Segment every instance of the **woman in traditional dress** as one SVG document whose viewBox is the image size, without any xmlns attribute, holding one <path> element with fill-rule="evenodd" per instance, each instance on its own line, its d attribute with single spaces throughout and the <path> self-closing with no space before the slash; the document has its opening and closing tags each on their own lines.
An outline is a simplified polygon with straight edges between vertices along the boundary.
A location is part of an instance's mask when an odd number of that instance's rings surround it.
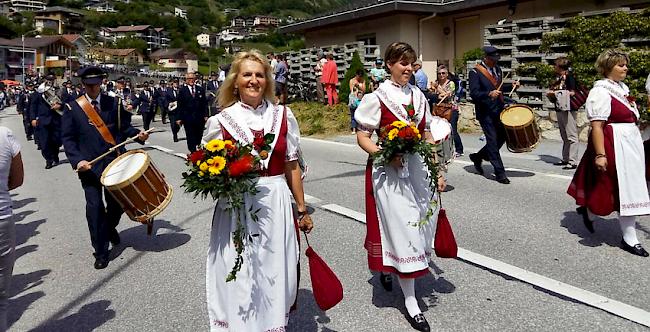
<svg viewBox="0 0 650 332">
<path fill-rule="evenodd" d="M 380 283 L 387 292 L 392 290 L 392 274 L 396 274 L 403 292 L 409 321 L 414 328 L 420 331 L 429 331 L 430 327 L 419 307 L 415 295 L 414 280 L 429 273 L 428 264 L 432 249 L 432 241 L 438 211 L 434 211 L 434 217 L 422 226 L 413 225 L 425 217 L 431 200 L 435 200 L 428 186 L 428 171 L 421 157 L 417 155 L 396 156 L 387 166 L 373 165 L 373 161 L 369 159 L 366 171 L 366 220 L 367 230 L 365 246 L 368 252 L 369 269 L 380 273 Z M 365 95 L 355 113 L 357 124 L 357 138 L 359 146 L 369 154 L 378 152 L 380 147 L 371 140 L 371 133 L 398 120 L 410 123 L 407 106 L 412 105 L 416 112 L 414 116 L 418 129 L 425 134 L 426 141 L 433 143 L 433 139 L 428 129 L 432 118 L 426 98 L 418 88 L 407 83 L 413 73 L 412 63 L 416 61 L 416 53 L 410 45 L 400 42 L 389 45 L 385 54 L 385 59 L 391 78 L 383 83 L 372 93 Z M 438 189 L 443 190 L 445 186 L 444 177 L 439 173 Z"/>
<path fill-rule="evenodd" d="M 590 92 L 586 102 L 587 116 L 591 123 L 591 133 L 588 147 L 581 160 L 568 190 L 569 195 L 575 198 L 579 206 L 578 211 L 583 217 L 584 224 L 590 232 L 594 233 L 592 214 L 606 216 L 617 210 L 622 234 L 621 248 L 635 255 L 648 257 L 648 253 L 641 245 L 636 234 L 636 216 L 650 214 L 650 201 L 646 184 L 644 150 L 642 138 L 636 122 L 639 118 L 639 112 L 633 100 L 629 95 L 629 90 L 623 81 L 626 77 L 629 60 L 628 55 L 618 50 L 607 50 L 598 57 L 596 67 L 604 78 L 596 82 Z"/>
<path fill-rule="evenodd" d="M 227 209 L 227 203 L 219 201 L 215 208 L 207 260 L 207 300 L 211 331 L 284 331 L 287 325 L 289 311 L 296 301 L 299 253 L 297 231 L 291 200 L 291 193 L 297 205 L 300 229 L 306 232 L 311 231 L 312 223 L 306 209 L 298 159 L 299 141 L 300 134 L 297 122 L 290 109 L 273 103 L 274 89 L 270 66 L 257 51 L 241 52 L 235 57 L 231 69 L 219 91 L 218 97 L 221 113 L 210 118 L 207 123 L 207 133 L 203 138 L 204 144 L 213 139 L 235 140 L 247 144 L 254 144 L 267 134 L 275 134 L 267 159 L 262 160 L 262 170 L 257 184 L 258 194 L 246 198 L 246 206 L 257 213 L 258 220 L 254 221 L 245 213 L 246 236 L 242 267 L 234 281 L 225 282 L 233 267 L 237 254 L 232 235 L 236 225 L 236 218 Z"/>
</svg>

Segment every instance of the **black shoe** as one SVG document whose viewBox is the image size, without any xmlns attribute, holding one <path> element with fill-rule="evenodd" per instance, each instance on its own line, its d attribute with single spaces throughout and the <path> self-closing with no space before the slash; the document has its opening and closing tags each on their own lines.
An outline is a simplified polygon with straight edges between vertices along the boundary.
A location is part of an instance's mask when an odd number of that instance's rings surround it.
<svg viewBox="0 0 650 332">
<path fill-rule="evenodd" d="M 582 216 L 583 223 L 586 228 L 590 233 L 594 233 L 595 231 L 593 225 L 593 221 L 589 219 L 589 218 L 586 207 L 582 206 L 576 209 L 577 213 Z"/>
<path fill-rule="evenodd" d="M 112 230 L 109 237 L 109 240 L 112 245 L 115 246 L 119 245 L 121 242 L 121 240 L 119 234 L 117 230 Z"/>
<path fill-rule="evenodd" d="M 621 243 L 621 248 L 629 253 L 643 257 L 648 257 L 649 253 L 642 247 L 640 243 L 633 246 L 631 246 L 624 241 L 626 240 L 622 240 Z"/>
<path fill-rule="evenodd" d="M 484 173 L 483 169 L 482 168 L 482 159 L 476 154 L 469 154 L 469 158 L 474 164 L 475 169 L 476 171 L 479 175 L 483 175 Z"/>
<path fill-rule="evenodd" d="M 421 313 L 417 315 L 408 319 L 409 322 L 413 328 L 419 331 L 428 332 L 430 331 L 430 326 L 428 322 L 422 313 Z"/>
<path fill-rule="evenodd" d="M 94 265 L 94 268 L 97 269 L 97 270 L 106 268 L 109 262 L 108 258 L 96 258 Z"/>
<path fill-rule="evenodd" d="M 497 178 L 496 181 L 502 184 L 510 184 L 510 180 L 506 177 L 505 176 L 503 177 Z"/>
<path fill-rule="evenodd" d="M 567 165 L 562 168 L 562 169 L 566 170 L 570 170 L 578 168 L 576 164 L 567 164 Z"/>
<path fill-rule="evenodd" d="M 32 136 L 28 136 L 26 137 L 28 141 L 31 140 L 33 140 L 33 137 Z"/>
<path fill-rule="evenodd" d="M 51 161 L 47 161 L 46 164 L 45 169 L 51 169 L 53 166 L 53 162 Z"/>
<path fill-rule="evenodd" d="M 179 139 L 176 137 L 174 137 L 173 140 L 175 142 L 179 142 Z"/>
<path fill-rule="evenodd" d="M 556 162 L 552 165 L 559 166 L 564 166 L 569 164 L 568 162 L 564 161 L 559 161 L 561 162 Z"/>
<path fill-rule="evenodd" d="M 380 282 L 382 286 L 384 289 L 385 290 L 390 292 L 393 288 L 392 283 L 393 277 L 389 274 L 380 273 Z"/>
</svg>

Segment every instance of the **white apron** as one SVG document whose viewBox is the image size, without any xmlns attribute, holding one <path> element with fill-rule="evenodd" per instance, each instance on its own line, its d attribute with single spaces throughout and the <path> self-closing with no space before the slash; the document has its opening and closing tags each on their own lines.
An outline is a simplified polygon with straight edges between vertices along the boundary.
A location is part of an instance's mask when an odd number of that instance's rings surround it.
<svg viewBox="0 0 650 332">
<path fill-rule="evenodd" d="M 439 206 L 434 210 L 433 217 L 423 226 L 416 225 L 425 217 L 431 201 L 436 201 L 437 197 L 431 193 L 427 180 L 428 170 L 422 159 L 419 155 L 408 154 L 404 156 L 405 166 L 399 171 L 391 166 L 379 166 L 373 165 L 372 172 L 373 187 L 377 209 L 381 240 L 383 265 L 393 267 L 402 273 L 410 273 L 427 269 L 432 250 L 432 244 L 438 213 Z M 405 109 L 390 100 L 382 90 L 378 89 L 375 93 L 388 109 L 399 119 L 408 123 Z M 420 94 L 413 93 L 413 103 L 417 111 L 417 124 L 425 116 L 426 108 Z"/>
<path fill-rule="evenodd" d="M 295 303 L 297 292 L 297 267 L 299 260 L 299 254 L 290 191 L 283 175 L 259 178 L 257 184 L 258 194 L 253 197 L 247 196 L 245 200 L 245 210 L 257 211 L 258 222 L 251 220 L 249 214 L 243 214 L 248 232 L 253 241 L 245 241 L 246 247 L 243 253 L 243 264 L 234 281 L 226 282 L 226 278 L 234 266 L 237 255 L 232 238 L 232 233 L 236 227 L 236 217 L 225 210 L 226 202 L 218 202 L 214 214 L 206 270 L 206 289 L 211 331 L 284 331 L 287 325 L 290 308 Z M 218 115 L 219 121 L 238 142 L 253 143 L 253 136 L 245 121 L 235 112 L 224 111 Z M 267 167 L 278 139 L 282 120 L 282 113 L 275 105 L 270 105 L 265 115 L 265 133 L 276 133 L 268 158 L 262 162 L 263 167 Z"/>
<path fill-rule="evenodd" d="M 634 216 L 650 214 L 650 199 L 646 183 L 645 172 L 645 157 L 642 137 L 637 125 L 633 123 L 611 123 L 613 136 L 619 195 L 621 216 Z M 638 120 L 639 114 L 635 104 L 629 102 L 625 96 L 627 92 L 619 85 L 613 84 L 606 80 L 596 82 L 594 86 L 602 87 L 609 91 L 611 97 L 619 101 L 628 108 L 630 112 L 634 113 Z"/>
</svg>

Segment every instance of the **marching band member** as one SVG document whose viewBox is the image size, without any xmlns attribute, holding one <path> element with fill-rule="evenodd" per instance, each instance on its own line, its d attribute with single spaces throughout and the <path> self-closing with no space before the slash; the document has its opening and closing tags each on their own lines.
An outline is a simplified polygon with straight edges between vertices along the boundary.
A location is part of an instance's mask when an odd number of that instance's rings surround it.
<svg viewBox="0 0 650 332">
<path fill-rule="evenodd" d="M 54 83 L 55 77 L 52 73 L 46 76 L 46 80 L 39 88 L 40 91 L 35 95 L 31 105 L 31 122 L 37 136 L 42 155 L 46 162 L 45 168 L 48 169 L 59 163 L 59 151 L 61 144 L 61 115 L 62 103 L 58 102 L 50 105 L 48 100 L 46 100 L 49 90 L 54 88 Z"/>
<path fill-rule="evenodd" d="M 163 124 L 167 124 L 168 108 L 168 104 L 166 96 L 167 88 L 167 84 L 165 80 L 161 80 L 158 87 L 155 89 L 154 96 L 155 104 L 159 107 L 161 115 L 161 120 Z M 154 111 L 155 113 L 155 106 Z"/>
<path fill-rule="evenodd" d="M 153 94 L 149 88 L 149 83 L 145 81 L 144 86 L 142 90 L 138 96 L 134 96 L 132 100 L 133 106 L 138 108 L 142 115 L 143 123 L 143 129 L 148 130 L 155 114 L 155 104 L 153 98 Z"/>
<path fill-rule="evenodd" d="M 64 107 L 62 122 L 62 136 L 66 154 L 72 167 L 77 171 L 86 198 L 86 216 L 95 258 L 94 269 L 102 269 L 107 267 L 109 260 L 109 240 L 114 246 L 120 244 L 120 238 L 116 228 L 123 211 L 117 202 L 100 183 L 100 177 L 105 168 L 117 157 L 117 153 L 111 154 L 93 164 L 89 162 L 107 151 L 113 146 L 122 142 L 129 137 L 138 135 L 138 141 L 143 144 L 148 137 L 147 133 L 138 130 L 131 125 L 131 114 L 123 108 L 119 98 L 110 97 L 101 91 L 100 85 L 106 74 L 101 68 L 92 66 L 81 69 L 78 74 L 84 85 L 86 93 Z M 123 146 L 120 151 L 125 152 Z"/>
<path fill-rule="evenodd" d="M 206 134 L 203 138 L 204 144 L 213 139 L 228 139 L 248 143 L 269 133 L 276 134 L 268 156 L 263 162 L 267 166 L 256 184 L 260 191 L 252 198 L 252 209 L 262 209 L 258 221 L 246 220 L 248 231 L 255 232 L 245 251 L 243 264 L 234 281 L 226 282 L 226 278 L 231 270 L 236 253 L 231 234 L 234 230 L 233 217 L 223 204 L 217 204 L 213 218 L 211 236 L 207 260 L 207 300 L 211 331 L 286 331 L 289 312 L 296 300 L 299 255 L 297 233 L 291 199 L 292 193 L 297 206 L 301 229 L 308 233 L 313 226 L 305 205 L 301 173 L 298 163 L 299 131 L 297 121 L 289 108 L 274 104 L 274 84 L 269 63 L 256 50 L 237 54 L 228 75 L 219 91 L 218 98 L 222 111 L 208 120 Z"/>
<path fill-rule="evenodd" d="M 179 91 L 178 84 L 178 79 L 173 79 L 171 87 L 168 87 L 165 93 L 166 100 L 166 104 L 168 107 L 168 113 L 174 142 L 178 142 L 178 134 L 180 127 L 177 122 L 179 119 L 179 114 L 177 106 L 178 100 Z"/>
<path fill-rule="evenodd" d="M 578 211 L 583 217 L 584 224 L 590 232 L 594 233 L 593 222 L 588 215 L 593 214 L 607 216 L 616 210 L 619 215 L 619 222 L 622 233 L 621 248 L 635 255 L 649 257 L 648 253 L 641 245 L 636 234 L 636 216 L 650 214 L 650 200 L 646 183 L 646 170 L 643 141 L 636 122 L 639 118 L 639 112 L 627 86 L 623 81 L 626 77 L 629 63 L 629 56 L 621 51 L 609 49 L 602 53 L 596 61 L 596 67 L 603 78 L 595 83 L 588 96 L 586 103 L 586 112 L 591 124 L 591 133 L 588 146 L 578 166 L 568 190 L 568 194 L 574 197 L 579 206 Z"/>
<path fill-rule="evenodd" d="M 501 84 L 504 79 L 502 70 L 497 63 L 500 58 L 497 47 L 487 46 L 483 48 L 485 54 L 482 62 L 469 72 L 469 76 L 470 94 L 476 109 L 476 116 L 480 124 L 485 135 L 486 145 L 476 153 L 468 155 L 473 164 L 478 174 L 483 175 L 482 161 L 490 161 L 494 169 L 496 180 L 500 183 L 509 185 L 510 181 L 507 177 L 499 150 L 505 142 L 506 136 L 504 127 L 500 120 L 500 115 L 505 106 L 503 94 L 501 88 L 506 90 L 510 88 L 511 84 Z M 516 82 L 512 84 L 516 87 L 520 84 Z"/>
<path fill-rule="evenodd" d="M 377 166 L 369 159 L 366 171 L 366 224 L 367 230 L 365 246 L 368 252 L 368 263 L 371 270 L 380 273 L 380 283 L 387 292 L 392 290 L 392 274 L 396 274 L 405 297 L 405 305 L 408 312 L 408 320 L 414 328 L 420 331 L 430 331 L 430 326 L 419 308 L 415 294 L 414 280 L 429 273 L 428 264 L 432 249 L 432 242 L 437 215 L 420 228 L 409 223 L 420 220 L 427 213 L 431 196 L 428 184 L 426 167 L 419 156 L 406 155 L 402 157 L 398 156 L 387 166 Z M 428 142 L 434 143 L 429 129 L 432 118 L 426 98 L 420 89 L 407 83 L 413 74 L 413 64 L 416 60 L 416 54 L 412 47 L 406 43 L 398 42 L 388 46 L 384 59 L 390 72 L 390 80 L 385 81 L 372 93 L 365 95 L 355 113 L 357 124 L 357 140 L 360 147 L 369 154 L 376 153 L 380 149 L 371 139 L 372 132 L 377 131 L 395 121 L 400 120 L 409 123 L 405 106 L 413 104 L 417 126 Z M 445 182 L 441 172 L 438 179 L 438 189 L 444 190 Z M 402 158 L 406 158 L 406 163 L 402 163 Z M 403 171 L 403 167 L 407 168 L 408 172 Z"/>
<path fill-rule="evenodd" d="M 180 89 L 178 99 L 178 108 L 179 118 L 176 124 L 183 125 L 185 129 L 187 146 L 189 151 L 193 152 L 201 142 L 201 138 L 203 134 L 203 130 L 208 117 L 208 111 L 205 90 L 200 86 L 195 84 L 196 76 L 193 72 L 186 74 L 186 85 Z"/>
</svg>

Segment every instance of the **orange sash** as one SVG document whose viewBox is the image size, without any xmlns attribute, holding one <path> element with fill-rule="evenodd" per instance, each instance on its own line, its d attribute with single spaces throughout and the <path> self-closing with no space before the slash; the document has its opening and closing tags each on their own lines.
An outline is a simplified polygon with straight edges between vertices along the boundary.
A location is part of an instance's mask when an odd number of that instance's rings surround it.
<svg viewBox="0 0 650 332">
<path fill-rule="evenodd" d="M 476 70 L 478 71 L 492 83 L 495 88 L 499 87 L 499 83 L 493 75 L 483 66 L 479 64 L 478 63 L 475 67 Z"/>
<path fill-rule="evenodd" d="M 116 145 L 116 141 L 112 135 L 102 119 L 96 111 L 94 107 L 89 103 L 86 97 L 83 95 L 76 99 L 76 101 L 103 138 L 106 142 L 112 145 Z"/>
</svg>

